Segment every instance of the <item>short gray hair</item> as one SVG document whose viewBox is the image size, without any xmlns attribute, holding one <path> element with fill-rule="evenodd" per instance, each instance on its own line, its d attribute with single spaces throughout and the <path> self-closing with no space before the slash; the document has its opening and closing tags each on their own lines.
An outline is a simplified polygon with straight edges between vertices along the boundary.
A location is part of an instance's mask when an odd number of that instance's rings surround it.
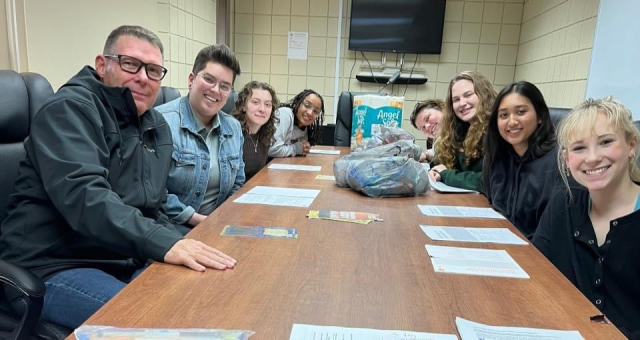
<svg viewBox="0 0 640 340">
<path fill-rule="evenodd" d="M 111 54 L 115 53 L 115 46 L 119 38 L 124 35 L 132 36 L 139 39 L 144 40 L 148 42 L 159 49 L 162 55 L 164 56 L 164 51 L 163 46 L 161 41 L 157 35 L 151 31 L 143 27 L 139 26 L 132 26 L 125 25 L 118 27 L 111 32 L 107 38 L 103 51 L 103 54 Z"/>
</svg>

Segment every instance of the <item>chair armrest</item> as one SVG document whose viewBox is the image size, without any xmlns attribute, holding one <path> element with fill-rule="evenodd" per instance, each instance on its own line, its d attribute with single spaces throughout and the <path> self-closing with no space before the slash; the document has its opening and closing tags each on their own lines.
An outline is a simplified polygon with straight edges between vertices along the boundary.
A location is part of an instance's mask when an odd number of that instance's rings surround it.
<svg viewBox="0 0 640 340">
<path fill-rule="evenodd" d="M 45 288 L 43 281 L 35 275 L 27 270 L 0 259 L 0 281 L 15 288 L 28 297 L 44 298 Z"/>
<path fill-rule="evenodd" d="M 12 308 L 18 313 L 22 315 L 20 322 L 15 328 L 11 338 L 21 340 L 29 339 L 32 331 L 37 327 L 42 309 L 44 300 L 44 296 L 46 289 L 43 281 L 32 273 L 22 268 L 0 259 L 0 281 L 5 286 L 5 292 L 9 292 L 21 295 L 16 302 L 11 303 Z"/>
</svg>

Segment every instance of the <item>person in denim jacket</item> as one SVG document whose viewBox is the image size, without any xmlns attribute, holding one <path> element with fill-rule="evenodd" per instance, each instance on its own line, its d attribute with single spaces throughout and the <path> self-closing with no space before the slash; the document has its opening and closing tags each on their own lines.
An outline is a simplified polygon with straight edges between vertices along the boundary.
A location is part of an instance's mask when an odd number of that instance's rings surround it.
<svg viewBox="0 0 640 340">
<path fill-rule="evenodd" d="M 236 119 L 221 110 L 231 93 L 236 76 L 240 74 L 239 62 L 232 51 L 226 45 L 214 45 L 203 48 L 197 55 L 193 69 L 188 78 L 189 86 L 189 94 L 158 107 L 157 110 L 163 114 L 171 129 L 173 142 L 172 166 L 167 180 L 168 198 L 164 207 L 166 213 L 173 222 L 190 226 L 195 226 L 203 220 L 244 184 L 245 178 L 243 156 L 243 146 L 244 140 L 240 124 Z"/>
</svg>

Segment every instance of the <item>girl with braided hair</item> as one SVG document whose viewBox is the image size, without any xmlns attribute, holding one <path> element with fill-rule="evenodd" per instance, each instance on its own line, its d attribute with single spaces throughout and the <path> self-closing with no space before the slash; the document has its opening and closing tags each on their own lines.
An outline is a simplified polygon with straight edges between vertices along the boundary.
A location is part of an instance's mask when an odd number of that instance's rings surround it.
<svg viewBox="0 0 640 340">
<path fill-rule="evenodd" d="M 315 91 L 310 89 L 306 89 L 294 97 L 292 101 L 281 106 L 277 111 L 279 120 L 279 124 L 274 137 L 275 141 L 271 146 L 269 150 L 269 157 L 273 158 L 278 157 L 305 156 L 309 153 L 311 146 L 315 145 L 321 140 L 321 129 L 324 119 L 324 102 L 322 96 Z"/>
</svg>

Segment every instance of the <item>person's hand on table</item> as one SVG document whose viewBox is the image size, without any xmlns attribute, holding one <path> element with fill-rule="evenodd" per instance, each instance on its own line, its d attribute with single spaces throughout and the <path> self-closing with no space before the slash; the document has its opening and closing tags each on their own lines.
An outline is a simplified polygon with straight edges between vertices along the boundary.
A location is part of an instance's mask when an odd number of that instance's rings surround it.
<svg viewBox="0 0 640 340">
<path fill-rule="evenodd" d="M 444 165 L 441 164 L 434 167 L 429 171 L 429 175 L 433 181 L 437 181 L 436 182 L 441 180 L 441 177 L 440 172 L 447 169 L 445 165 Z"/>
<path fill-rule="evenodd" d="M 421 163 L 430 161 L 430 158 L 427 152 L 425 151 L 420 154 L 419 162 L 421 162 Z"/>
<path fill-rule="evenodd" d="M 303 149 L 302 152 L 302 156 L 307 156 L 305 155 L 309 154 L 311 146 L 309 142 L 307 141 L 302 141 L 302 145 Z"/>
<path fill-rule="evenodd" d="M 197 271 L 205 271 L 206 268 L 212 268 L 222 270 L 234 267 L 237 261 L 224 253 L 199 241 L 191 239 L 182 239 L 173 245 L 164 257 L 164 262 L 171 264 L 184 266 Z"/>
</svg>

